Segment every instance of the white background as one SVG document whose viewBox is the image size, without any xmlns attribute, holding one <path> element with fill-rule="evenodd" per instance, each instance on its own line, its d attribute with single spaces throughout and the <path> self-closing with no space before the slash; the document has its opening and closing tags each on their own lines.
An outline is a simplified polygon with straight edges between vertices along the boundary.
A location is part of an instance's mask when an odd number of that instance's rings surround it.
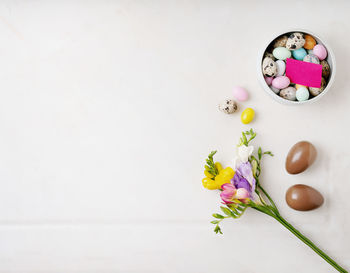
<svg viewBox="0 0 350 273">
<path fill-rule="evenodd" d="M 350 268 L 349 170 L 350 166 L 349 133 L 349 118 L 350 98 L 348 69 L 350 61 L 349 49 L 350 37 L 349 3 L 345 1 L 292 2 L 264 1 L 158 1 L 0 1 L 0 14 L 0 272 L 219 272 L 254 273 L 335 272 L 329 265 L 275 221 L 250 210 L 238 221 L 228 220 L 222 225 L 224 236 L 214 235 L 211 214 L 219 211 L 220 200 L 217 192 L 204 190 L 201 185 L 204 159 L 211 150 L 218 149 L 216 160 L 229 163 L 241 131 L 253 127 L 258 133 L 255 143 L 273 151 L 276 157 L 264 159 L 262 182 L 275 200 L 284 216 L 345 267 Z M 293 27 L 309 29 L 325 38 L 337 57 L 337 78 L 330 92 L 317 103 L 298 107 L 280 105 L 267 96 L 259 85 L 256 74 L 257 52 L 272 34 Z M 326 199 L 321 209 L 304 213 L 291 210 L 285 203 L 284 196 L 287 188 L 296 183 L 305 183 L 318 189 Z M 288 175 L 284 168 L 284 161 L 289 148 L 298 140 L 312 141 L 320 153 L 314 165 L 304 173 L 296 176 Z M 226 115 L 217 110 L 219 100 L 232 97 L 232 88 L 235 84 L 246 87 L 250 94 L 250 100 L 239 104 L 239 113 Z M 248 127 L 240 122 L 240 113 L 246 106 L 256 109 L 256 118 Z"/>
</svg>

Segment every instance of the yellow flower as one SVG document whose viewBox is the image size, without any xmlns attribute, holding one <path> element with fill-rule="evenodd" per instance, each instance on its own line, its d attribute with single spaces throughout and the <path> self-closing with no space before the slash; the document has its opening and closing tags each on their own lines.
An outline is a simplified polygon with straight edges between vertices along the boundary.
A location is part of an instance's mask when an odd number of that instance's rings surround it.
<svg viewBox="0 0 350 273">
<path fill-rule="evenodd" d="M 222 168 L 221 164 L 217 162 L 218 163 L 214 163 L 219 171 L 219 174 L 215 176 L 214 180 L 213 177 L 210 173 L 208 173 L 210 176 L 207 175 L 207 171 L 204 171 L 207 177 L 202 180 L 202 183 L 204 187 L 210 190 L 220 189 L 222 185 L 226 183 L 230 183 L 230 181 L 233 177 L 235 173 L 233 169 L 230 167 L 223 169 Z"/>
</svg>

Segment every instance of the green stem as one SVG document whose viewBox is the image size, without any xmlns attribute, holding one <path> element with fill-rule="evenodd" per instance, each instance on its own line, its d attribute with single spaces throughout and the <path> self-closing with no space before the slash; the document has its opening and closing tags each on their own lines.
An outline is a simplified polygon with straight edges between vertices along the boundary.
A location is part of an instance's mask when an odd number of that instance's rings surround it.
<svg viewBox="0 0 350 273">
<path fill-rule="evenodd" d="M 324 252 L 315 245 L 311 240 L 306 237 L 289 223 L 281 216 L 279 214 L 274 216 L 270 214 L 273 217 L 278 221 L 285 227 L 290 231 L 303 242 L 307 245 L 312 249 L 327 262 L 331 265 L 338 271 L 344 273 L 349 273 L 345 269 L 340 266 Z"/>
</svg>

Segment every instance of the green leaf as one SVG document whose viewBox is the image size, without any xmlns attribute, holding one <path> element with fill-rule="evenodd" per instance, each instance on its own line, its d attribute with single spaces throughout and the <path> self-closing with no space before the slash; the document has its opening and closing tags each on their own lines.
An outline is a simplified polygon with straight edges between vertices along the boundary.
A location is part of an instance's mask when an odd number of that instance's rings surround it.
<svg viewBox="0 0 350 273">
<path fill-rule="evenodd" d="M 232 214 L 231 210 L 225 207 L 222 206 L 220 207 L 223 212 L 228 216 L 232 216 Z"/>
<path fill-rule="evenodd" d="M 221 221 L 215 220 L 214 220 L 209 223 L 216 224 L 217 224 Z"/>
<path fill-rule="evenodd" d="M 211 215 L 214 216 L 212 217 L 219 219 L 224 219 L 225 217 L 219 214 L 215 213 Z"/>
<path fill-rule="evenodd" d="M 272 152 L 270 151 L 266 151 L 268 152 L 264 152 L 263 154 L 268 154 L 266 155 L 274 156 Z"/>
<path fill-rule="evenodd" d="M 214 230 L 214 231 L 217 235 L 218 233 L 223 234 L 219 226 L 217 225 Z"/>
<path fill-rule="evenodd" d="M 261 147 L 259 147 L 258 152 L 258 157 L 260 161 L 262 157 L 262 151 Z"/>
</svg>

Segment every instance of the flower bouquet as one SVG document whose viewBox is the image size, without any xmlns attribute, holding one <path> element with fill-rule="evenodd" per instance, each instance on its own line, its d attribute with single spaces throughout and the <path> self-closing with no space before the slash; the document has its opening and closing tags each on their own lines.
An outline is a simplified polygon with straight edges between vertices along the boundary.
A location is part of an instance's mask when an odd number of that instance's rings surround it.
<svg viewBox="0 0 350 273">
<path fill-rule="evenodd" d="M 252 140 L 256 137 L 256 133 L 251 128 L 250 131 L 242 132 L 242 136 L 238 145 L 236 155 L 230 167 L 223 168 L 219 162 L 214 162 L 213 156 L 215 155 L 216 151 L 210 153 L 206 161 L 204 173 L 206 177 L 202 181 L 203 186 L 210 190 L 220 190 L 220 196 L 224 205 L 220 207 L 224 215 L 216 213 L 213 214 L 214 220 L 210 222 L 215 225 L 214 232 L 222 234 L 219 224 L 226 218 L 237 218 L 241 217 L 247 208 L 251 208 L 270 216 L 275 219 L 302 241 L 312 249 L 327 262 L 340 272 L 349 272 L 340 266 L 324 252 L 320 249 L 309 239 L 300 232 L 281 216 L 277 207 L 272 199 L 262 186 L 259 180 L 261 169 L 261 161 L 264 155 L 274 156 L 270 151 L 264 151 L 259 147 L 256 155 L 253 155 L 254 147 L 249 145 Z"/>
</svg>

